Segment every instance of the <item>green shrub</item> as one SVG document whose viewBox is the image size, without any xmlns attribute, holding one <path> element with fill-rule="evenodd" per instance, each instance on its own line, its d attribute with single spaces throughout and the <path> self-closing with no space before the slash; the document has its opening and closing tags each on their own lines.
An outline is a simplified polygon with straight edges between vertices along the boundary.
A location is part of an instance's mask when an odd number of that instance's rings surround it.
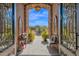
<svg viewBox="0 0 79 59">
<path fill-rule="evenodd" d="M 35 35 L 33 31 L 31 30 L 29 30 L 28 37 L 28 38 L 31 42 L 35 39 Z"/>
<path fill-rule="evenodd" d="M 48 37 L 48 33 L 47 30 L 44 30 L 41 34 L 42 37 L 45 41 Z"/>
</svg>

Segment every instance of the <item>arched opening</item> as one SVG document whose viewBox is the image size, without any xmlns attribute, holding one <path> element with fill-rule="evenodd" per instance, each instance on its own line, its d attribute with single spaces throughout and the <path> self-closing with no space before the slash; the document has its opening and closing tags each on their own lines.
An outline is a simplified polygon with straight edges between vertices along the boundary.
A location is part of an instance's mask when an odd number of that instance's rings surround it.
<svg viewBox="0 0 79 59">
<path fill-rule="evenodd" d="M 51 24 L 52 26 L 51 20 L 52 22 L 51 13 L 51 6 L 47 4 L 27 4 L 26 6 L 25 4 L 25 10 L 24 12 L 25 14 L 24 13 L 25 21 L 26 26 L 25 24 L 24 27 L 25 28 L 24 31 L 28 33 L 29 29 L 29 9 L 32 9 L 33 8 L 38 11 L 42 8 L 48 10 L 48 30 L 49 38 L 51 36 L 52 32 L 52 28 Z M 26 25 L 26 23 L 27 23 L 27 24 Z"/>
<path fill-rule="evenodd" d="M 29 8 L 28 11 L 28 20 L 27 18 L 28 22 L 28 33 L 27 31 L 28 35 L 28 39 L 27 41 L 28 45 L 27 43 L 28 50 L 27 48 L 27 53 L 24 55 L 49 55 L 47 51 L 48 51 L 47 47 L 46 44 L 47 46 L 48 32 L 48 10 L 45 8 L 40 8 L 39 6 L 39 9 L 37 5 L 35 8 Z M 29 50 L 30 52 L 29 54 L 28 52 Z M 27 10 L 26 9 L 26 11 L 27 11 Z M 45 37 L 44 38 L 44 36 L 45 36 Z M 42 45 L 42 48 L 41 47 Z M 46 47 L 45 48 L 45 46 L 46 46 Z M 31 48 L 30 49 L 30 47 L 31 47 Z M 42 50 L 42 53 L 41 51 Z"/>
<path fill-rule="evenodd" d="M 52 55 L 53 52 L 51 52 L 52 48 L 50 48 L 50 43 L 52 42 L 48 42 L 51 40 L 51 35 L 55 34 L 53 32 L 53 28 L 57 34 L 56 30 L 57 32 L 56 28 L 57 30 L 56 26 L 57 28 L 57 17 L 54 18 L 55 20 L 54 22 L 53 18 L 53 13 L 52 15 L 53 12 L 52 5 L 48 4 L 27 4 L 25 5 L 24 6 L 24 17 L 23 24 L 24 22 L 23 27 L 24 25 L 23 29 L 24 27 L 23 33 L 27 33 L 28 35 L 28 37 L 26 41 L 26 47 L 28 47 L 23 50 L 24 51 L 26 52 L 22 52 L 22 53 L 18 55 Z M 44 36 L 44 39 L 41 34 L 43 33 L 41 32 L 46 32 L 43 34 L 47 36 Z M 34 38 L 34 34 L 35 35 L 35 39 L 31 39 Z M 53 25 L 54 23 L 55 22 L 55 25 Z M 56 49 L 52 50 L 55 51 L 55 50 Z M 54 28 L 55 26 L 55 30 Z M 58 53 L 57 51 L 56 53 Z M 33 37 L 32 36 L 33 34 Z M 43 41 L 44 40 L 46 41 Z M 20 48 L 20 45 L 19 46 Z"/>
<path fill-rule="evenodd" d="M 35 35 L 35 36 L 39 36 L 37 35 L 41 36 L 41 33 L 46 30 L 47 30 L 47 34 L 48 32 L 48 10 L 44 8 L 40 8 L 40 10 L 37 10 L 34 8 L 30 9 L 29 10 L 29 22 L 28 20 L 29 26 L 29 30 L 30 30 L 34 31 Z"/>
</svg>

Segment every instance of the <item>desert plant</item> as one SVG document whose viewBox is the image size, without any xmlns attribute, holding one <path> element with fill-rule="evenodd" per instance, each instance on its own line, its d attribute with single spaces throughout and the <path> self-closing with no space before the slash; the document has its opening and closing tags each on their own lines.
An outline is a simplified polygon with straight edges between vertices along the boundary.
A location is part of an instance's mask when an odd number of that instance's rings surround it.
<svg viewBox="0 0 79 59">
<path fill-rule="evenodd" d="M 42 37 L 44 41 L 48 41 L 46 39 L 48 38 L 48 34 L 47 30 L 44 30 L 41 34 Z"/>
<path fill-rule="evenodd" d="M 35 35 L 33 31 L 31 30 L 29 30 L 28 37 L 29 41 L 31 42 L 35 39 Z"/>
</svg>

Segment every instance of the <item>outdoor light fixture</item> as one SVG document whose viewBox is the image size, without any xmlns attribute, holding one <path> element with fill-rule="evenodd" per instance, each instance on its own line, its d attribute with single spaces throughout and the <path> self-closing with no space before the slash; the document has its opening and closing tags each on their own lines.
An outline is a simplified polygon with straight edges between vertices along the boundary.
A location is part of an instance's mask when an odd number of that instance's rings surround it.
<svg viewBox="0 0 79 59">
<path fill-rule="evenodd" d="M 35 9 L 37 11 L 38 11 L 42 8 L 40 6 L 36 6 Z"/>
</svg>

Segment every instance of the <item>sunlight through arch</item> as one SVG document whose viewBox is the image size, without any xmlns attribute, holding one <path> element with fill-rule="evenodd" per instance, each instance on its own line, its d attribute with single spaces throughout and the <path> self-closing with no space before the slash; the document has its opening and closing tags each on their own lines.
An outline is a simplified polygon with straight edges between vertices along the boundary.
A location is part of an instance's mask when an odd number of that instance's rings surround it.
<svg viewBox="0 0 79 59">
<path fill-rule="evenodd" d="M 29 9 L 29 30 L 31 28 L 35 29 L 33 28 L 39 27 L 42 32 L 42 27 L 43 29 L 43 31 L 46 27 L 48 32 L 48 10 L 45 8 L 41 8 L 38 10 L 34 8 L 30 8 L 32 9 Z M 37 29 L 34 30 L 37 31 Z"/>
<path fill-rule="evenodd" d="M 31 9 L 29 9 L 29 26 L 41 25 L 42 26 L 48 26 L 48 10 L 44 8 L 42 8 L 38 11 L 37 11 L 33 8 Z"/>
</svg>

